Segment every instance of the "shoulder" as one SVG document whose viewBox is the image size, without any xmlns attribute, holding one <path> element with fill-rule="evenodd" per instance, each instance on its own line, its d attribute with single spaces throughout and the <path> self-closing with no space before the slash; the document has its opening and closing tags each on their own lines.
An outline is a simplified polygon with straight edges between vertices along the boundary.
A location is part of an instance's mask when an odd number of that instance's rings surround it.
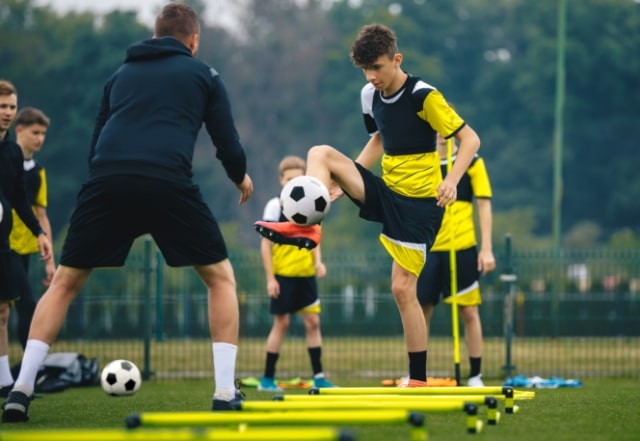
<svg viewBox="0 0 640 441">
<path fill-rule="evenodd" d="M 411 94 L 415 97 L 423 100 L 431 93 L 438 90 L 434 86 L 416 77 L 412 77 L 415 78 L 415 82 L 411 90 Z"/>
<path fill-rule="evenodd" d="M 265 206 L 264 210 L 263 219 L 261 220 L 268 221 L 279 221 L 281 212 L 280 201 L 279 197 L 274 197 L 269 200 Z"/>
<path fill-rule="evenodd" d="M 372 112 L 373 102 L 374 96 L 376 91 L 371 83 L 367 83 L 362 87 L 361 92 L 361 101 L 363 113 L 368 114 Z"/>
</svg>

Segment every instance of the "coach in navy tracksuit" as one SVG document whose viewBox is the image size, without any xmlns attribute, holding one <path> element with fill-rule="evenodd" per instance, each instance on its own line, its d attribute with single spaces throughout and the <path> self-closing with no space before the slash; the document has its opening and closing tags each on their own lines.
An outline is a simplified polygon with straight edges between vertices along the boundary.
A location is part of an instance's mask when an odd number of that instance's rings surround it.
<svg viewBox="0 0 640 441">
<path fill-rule="evenodd" d="M 239 321 L 234 274 L 218 224 L 192 180 L 192 158 L 197 135 L 204 123 L 228 176 L 241 192 L 240 203 L 244 203 L 253 192 L 253 184 L 246 170 L 246 156 L 238 137 L 225 88 L 217 72 L 195 58 L 199 44 L 199 20 L 194 10 L 185 4 L 172 2 L 165 6 L 156 19 L 153 39 L 134 44 L 128 49 L 125 62 L 106 83 L 93 137 L 89 159 L 89 178 L 80 191 L 60 258 L 60 264 L 53 281 L 36 308 L 19 376 L 4 408 L 3 421 L 25 421 L 37 370 L 61 327 L 69 305 L 88 278 L 92 268 L 122 266 L 134 240 L 142 234 L 151 234 L 169 266 L 193 266 L 208 288 L 208 308 L 214 363 L 215 387 L 212 410 L 229 410 L 237 398 L 234 383 Z"/>
</svg>

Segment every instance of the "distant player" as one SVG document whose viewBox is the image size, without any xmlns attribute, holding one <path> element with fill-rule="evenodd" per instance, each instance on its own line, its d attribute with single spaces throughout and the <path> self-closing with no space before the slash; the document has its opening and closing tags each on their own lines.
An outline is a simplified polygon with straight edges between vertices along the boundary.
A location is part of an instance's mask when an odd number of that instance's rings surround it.
<svg viewBox="0 0 640 441">
<path fill-rule="evenodd" d="M 318 296 L 317 279 L 325 276 L 326 268 L 322 260 L 319 246 L 310 251 L 293 245 L 274 244 L 266 238 L 261 238 L 261 255 L 267 282 L 267 293 L 270 298 L 270 312 L 273 316 L 273 324 L 267 339 L 265 369 L 257 389 L 264 391 L 279 392 L 283 390 L 276 384 L 275 378 L 276 364 L 278 360 L 282 343 L 290 323 L 290 314 L 301 313 L 304 323 L 307 347 L 313 374 L 313 383 L 315 387 L 333 387 L 334 385 L 324 378 L 322 363 L 322 340 L 320 324 L 320 301 Z M 304 175 L 305 169 L 305 160 L 296 156 L 287 156 L 279 163 L 279 179 L 282 186 L 295 177 Z M 275 197 L 266 204 L 262 220 L 269 222 L 280 222 L 285 220 L 280 207 L 279 197 Z"/>
<path fill-rule="evenodd" d="M 470 365 L 470 372 L 467 385 L 473 387 L 483 387 L 481 368 L 483 339 L 481 321 L 478 307 L 482 301 L 480 294 L 479 276 L 495 270 L 495 260 L 492 250 L 492 217 L 491 202 L 492 192 L 489 178 L 483 158 L 476 155 L 457 186 L 457 201 L 448 208 L 426 264 L 419 278 L 417 292 L 426 322 L 428 336 L 431 317 L 435 306 L 439 301 L 441 294 L 449 303 L 451 291 L 450 247 L 456 251 L 456 260 L 457 288 L 456 299 L 465 331 L 465 337 Z M 443 176 L 447 174 L 447 141 L 439 134 L 437 149 L 440 155 Z M 474 198 L 478 209 L 477 215 L 479 220 L 480 246 L 478 251 L 474 218 Z M 456 160 L 457 147 L 452 140 L 453 162 Z"/>
</svg>

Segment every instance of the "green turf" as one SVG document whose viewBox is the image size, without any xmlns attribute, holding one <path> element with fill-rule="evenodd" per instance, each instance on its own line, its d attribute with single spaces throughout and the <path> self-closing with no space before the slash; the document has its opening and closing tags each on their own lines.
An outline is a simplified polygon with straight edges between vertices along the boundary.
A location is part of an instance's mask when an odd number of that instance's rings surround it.
<svg viewBox="0 0 640 441">
<path fill-rule="evenodd" d="M 498 425 L 488 427 L 484 418 L 485 410 L 481 410 L 481 417 L 485 422 L 483 430 L 477 434 L 469 434 L 465 430 L 465 414 L 428 414 L 426 426 L 430 441 L 445 440 L 449 441 L 478 439 L 531 441 L 546 440 L 590 441 L 607 440 L 625 441 L 637 440 L 640 432 L 640 399 L 637 379 L 586 379 L 582 388 L 573 389 L 535 390 L 537 396 L 532 400 L 517 401 L 521 411 L 513 415 L 503 414 Z M 74 388 L 58 393 L 45 395 L 32 403 L 30 411 L 31 421 L 26 424 L 0 424 L 0 441 L 4 432 L 16 430 L 33 430 L 123 428 L 125 417 L 132 413 L 160 411 L 200 411 L 209 409 L 212 387 L 209 382 L 201 380 L 183 381 L 146 382 L 135 396 L 127 397 L 109 397 L 98 387 Z M 378 441 L 409 440 L 409 425 L 386 427 L 367 427 L 357 426 L 349 427 L 359 440 Z M 254 389 L 246 388 L 247 400 L 270 400 L 273 394 L 258 392 Z M 354 382 L 351 386 L 378 386 Z M 307 393 L 301 390 L 290 390 L 286 393 Z"/>
</svg>

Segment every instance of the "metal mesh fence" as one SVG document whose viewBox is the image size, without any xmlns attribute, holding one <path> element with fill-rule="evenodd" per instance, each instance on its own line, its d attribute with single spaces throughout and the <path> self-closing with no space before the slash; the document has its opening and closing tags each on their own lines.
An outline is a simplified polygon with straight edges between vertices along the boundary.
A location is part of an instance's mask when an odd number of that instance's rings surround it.
<svg viewBox="0 0 640 441">
<path fill-rule="evenodd" d="M 498 270 L 481 281 L 483 304 L 480 308 L 485 338 L 483 373 L 486 378 L 501 378 L 513 374 L 572 377 L 639 377 L 640 367 L 640 250 L 593 249 L 589 250 L 525 251 L 497 254 Z M 53 352 L 72 351 L 99 358 L 102 365 L 115 358 L 127 358 L 137 363 L 147 376 L 159 378 L 182 378 L 211 375 L 211 349 L 208 335 L 206 290 L 191 268 L 167 268 L 150 240 L 145 240 L 142 246 L 136 246 L 123 269 L 96 270 L 71 309 Z M 384 378 L 404 375 L 408 364 L 399 316 L 389 288 L 391 260 L 382 252 L 373 254 L 323 254 L 328 276 L 319 282 L 322 306 L 323 362 L 326 372 L 333 378 Z M 272 324 L 259 252 L 234 253 L 231 258 L 236 273 L 241 314 L 241 338 L 237 367 L 240 376 L 261 376 L 263 367 L 266 337 Z M 453 349 L 450 306 L 442 304 L 437 307 L 432 323 L 428 358 L 429 376 L 453 376 Z M 281 376 L 310 376 L 311 370 L 305 345 L 303 322 L 294 316 L 277 366 Z M 21 347 L 11 337 L 10 360 L 20 360 Z M 461 344 L 462 374 L 468 369 L 465 344 Z M 10 336 L 15 335 L 15 317 L 10 317 Z"/>
</svg>

